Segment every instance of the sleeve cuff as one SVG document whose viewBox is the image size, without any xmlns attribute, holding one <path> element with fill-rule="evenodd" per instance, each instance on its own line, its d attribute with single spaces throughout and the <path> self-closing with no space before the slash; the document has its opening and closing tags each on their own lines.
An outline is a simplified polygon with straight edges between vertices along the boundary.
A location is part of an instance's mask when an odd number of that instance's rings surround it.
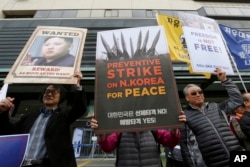
<svg viewBox="0 0 250 167">
<path fill-rule="evenodd" d="M 226 80 L 221 82 L 221 83 L 225 83 L 230 80 L 232 79 L 227 78 Z"/>
</svg>

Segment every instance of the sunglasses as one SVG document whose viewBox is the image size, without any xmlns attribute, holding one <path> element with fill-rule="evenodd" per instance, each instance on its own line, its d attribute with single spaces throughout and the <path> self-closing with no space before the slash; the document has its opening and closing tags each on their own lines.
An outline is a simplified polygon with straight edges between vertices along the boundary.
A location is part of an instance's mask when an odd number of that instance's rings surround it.
<svg viewBox="0 0 250 167">
<path fill-rule="evenodd" d="M 43 93 L 46 95 L 47 95 L 51 93 L 53 96 L 59 93 L 59 91 L 55 89 L 45 89 L 47 90 Z"/>
<path fill-rule="evenodd" d="M 195 96 L 198 94 L 201 94 L 199 95 L 203 94 L 203 91 L 202 90 L 198 90 L 198 91 L 191 92 L 190 95 Z"/>
</svg>

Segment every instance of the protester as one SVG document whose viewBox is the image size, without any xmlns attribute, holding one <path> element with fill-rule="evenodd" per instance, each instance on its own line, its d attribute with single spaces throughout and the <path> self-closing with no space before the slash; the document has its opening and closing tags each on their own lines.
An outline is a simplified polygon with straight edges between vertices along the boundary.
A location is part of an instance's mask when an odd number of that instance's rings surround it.
<svg viewBox="0 0 250 167">
<path fill-rule="evenodd" d="M 43 57 L 37 58 L 37 57 L 33 59 L 31 55 L 27 55 L 22 63 L 22 65 L 45 66 L 56 66 L 69 67 L 73 67 L 75 59 L 75 56 L 71 55 L 69 52 L 71 49 L 72 48 L 73 38 L 68 37 L 64 37 L 48 36 L 44 41 L 41 52 L 42 56 Z"/>
<path fill-rule="evenodd" d="M 116 167 L 136 167 L 140 166 L 147 167 L 161 167 L 162 165 L 161 161 L 160 156 L 159 144 L 173 148 L 179 141 L 180 134 L 178 129 L 169 131 L 167 130 L 159 130 L 131 132 L 121 132 L 123 133 L 116 132 L 109 135 L 103 134 L 98 135 L 98 142 L 101 149 L 105 152 L 110 152 L 116 149 L 117 153 L 116 162 Z M 98 128 L 98 124 L 97 120 L 93 118 L 91 121 L 91 128 L 94 130 Z M 186 121 L 185 115 L 179 115 L 179 121 Z"/>
<path fill-rule="evenodd" d="M 240 127 L 245 136 L 244 141 L 244 145 L 245 143 L 246 150 L 250 150 L 250 93 L 245 93 L 242 95 L 243 99 L 243 103 L 244 113 L 242 117 L 241 117 L 239 121 Z"/>
<path fill-rule="evenodd" d="M 240 106 L 236 108 L 235 113 L 236 114 L 230 115 L 230 127 L 232 131 L 239 141 L 241 145 L 245 150 L 246 148 L 246 146 L 250 144 L 246 144 L 248 143 L 247 138 L 243 132 L 242 131 L 240 127 L 239 121 L 241 117 L 242 117 L 244 112 L 244 108 L 241 106 Z"/>
<path fill-rule="evenodd" d="M 204 95 L 202 89 L 198 86 L 194 84 L 189 84 L 184 88 L 183 92 L 185 96 L 186 100 L 189 104 L 184 112 L 185 112 L 187 119 L 186 125 L 181 131 L 181 142 L 180 144 L 184 162 L 189 166 L 201 167 L 212 166 L 219 166 L 224 167 L 229 166 L 230 160 L 230 151 L 242 150 L 242 149 L 237 139 L 229 128 L 228 119 L 226 114 L 232 114 L 236 107 L 242 104 L 242 99 L 241 94 L 239 90 L 232 80 L 227 78 L 226 74 L 221 68 L 216 68 L 215 71 L 217 78 L 221 81 L 222 85 L 226 90 L 228 94 L 229 98 L 219 103 L 209 102 L 205 102 Z"/>
<path fill-rule="evenodd" d="M 73 147 L 71 139 L 70 126 L 73 122 L 85 113 L 86 109 L 86 99 L 85 94 L 81 87 L 80 82 L 82 75 L 80 72 L 76 72 L 73 76 L 77 78 L 77 83 L 75 86 L 76 89 L 74 95 L 74 104 L 70 107 L 63 107 L 59 105 L 66 99 L 66 89 L 61 85 L 55 84 L 51 84 L 47 85 L 41 94 L 41 100 L 43 104 L 41 108 L 36 111 L 28 113 L 20 118 L 16 123 L 11 122 L 8 115 L 8 111 L 14 104 L 14 98 L 8 97 L 0 102 L 0 135 L 13 134 L 30 134 L 29 141 L 24 159 L 23 166 L 50 167 L 75 167 L 77 166 L 75 158 L 74 153 Z"/>
</svg>

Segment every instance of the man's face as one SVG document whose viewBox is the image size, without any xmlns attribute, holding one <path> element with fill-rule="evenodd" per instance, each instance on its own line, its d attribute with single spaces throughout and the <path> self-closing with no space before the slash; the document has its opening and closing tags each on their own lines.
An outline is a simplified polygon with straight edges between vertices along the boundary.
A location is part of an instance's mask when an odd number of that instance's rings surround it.
<svg viewBox="0 0 250 167">
<path fill-rule="evenodd" d="M 51 85 L 49 86 L 48 86 L 44 93 L 43 98 L 43 102 L 45 106 L 52 107 L 57 107 L 60 100 L 60 90 L 55 88 Z"/>
<path fill-rule="evenodd" d="M 236 117 L 237 115 L 240 119 L 241 118 L 244 112 L 244 108 L 241 106 L 240 106 L 236 108 L 235 111 Z"/>
<path fill-rule="evenodd" d="M 193 87 L 189 87 L 187 90 L 187 94 L 186 97 L 185 97 L 188 102 L 192 105 L 197 107 L 201 107 L 204 102 L 204 96 L 203 92 L 200 87 L 195 86 L 191 86 Z"/>
<path fill-rule="evenodd" d="M 56 38 L 51 38 L 46 41 L 43 45 L 42 49 L 42 53 L 43 57 L 47 59 L 52 60 L 56 59 L 65 55 L 68 53 L 72 46 L 71 44 L 66 42 L 65 39 L 61 38 L 60 38 L 54 37 Z"/>
</svg>

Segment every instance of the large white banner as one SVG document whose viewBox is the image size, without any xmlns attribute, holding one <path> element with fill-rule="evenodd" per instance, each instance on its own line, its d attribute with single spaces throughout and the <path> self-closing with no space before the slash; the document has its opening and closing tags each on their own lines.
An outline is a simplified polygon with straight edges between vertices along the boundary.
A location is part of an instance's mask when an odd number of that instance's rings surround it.
<svg viewBox="0 0 250 167">
<path fill-rule="evenodd" d="M 0 101 L 6 98 L 7 93 L 8 89 L 8 84 L 4 84 L 0 90 Z"/>
<path fill-rule="evenodd" d="M 212 19 L 192 14 L 180 12 L 179 16 L 183 26 L 183 29 L 189 53 L 192 66 L 194 72 L 208 72 L 213 73 L 215 68 L 220 68 L 224 70 L 228 74 L 234 74 L 232 66 L 230 61 L 229 56 L 222 38 L 218 24 Z"/>
</svg>

